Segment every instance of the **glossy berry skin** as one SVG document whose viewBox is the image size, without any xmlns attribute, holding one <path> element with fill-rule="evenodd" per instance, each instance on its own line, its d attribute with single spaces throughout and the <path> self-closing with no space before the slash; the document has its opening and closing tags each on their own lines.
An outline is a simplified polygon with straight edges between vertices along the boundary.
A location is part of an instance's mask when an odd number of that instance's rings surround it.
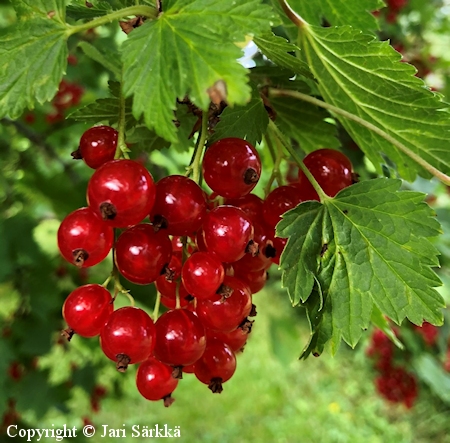
<svg viewBox="0 0 450 443">
<path fill-rule="evenodd" d="M 171 239 L 162 231 L 155 232 L 152 225 L 146 224 L 140 224 L 132 227 L 122 233 L 117 240 L 115 247 L 115 262 L 120 273 L 131 282 L 143 285 L 152 283 L 161 275 L 166 265 L 170 262 L 172 251 Z"/>
<path fill-rule="evenodd" d="M 108 321 L 102 329 L 100 335 L 101 347 L 106 356 L 112 360 L 117 362 L 117 356 L 123 354 L 130 358 L 129 364 L 132 364 L 141 362 L 147 359 L 153 351 L 155 344 L 155 326 L 151 318 L 146 312 L 139 308 L 126 306 L 116 310 L 110 316 Z"/>
<path fill-rule="evenodd" d="M 172 378 L 172 368 L 164 364 L 152 357 L 151 357 L 139 365 L 136 376 L 136 383 L 138 390 L 142 396 L 148 400 L 155 401 L 163 399 L 169 396 L 174 391 L 178 384 L 178 379 Z"/>
<path fill-rule="evenodd" d="M 115 160 L 105 163 L 96 170 L 89 181 L 87 191 L 87 198 L 89 205 L 105 222 L 114 227 L 123 228 L 139 223 L 148 215 L 152 208 L 155 200 L 155 185 L 152 177 L 145 167 L 136 161 L 124 159 L 122 160 Z"/>
<path fill-rule="evenodd" d="M 235 267 L 235 276 L 242 281 L 247 284 L 252 294 L 254 294 L 262 290 L 264 287 L 268 278 L 268 272 L 264 269 L 252 272 L 246 271 Z"/>
<path fill-rule="evenodd" d="M 253 225 L 249 217 L 239 208 L 225 205 L 216 207 L 205 216 L 202 228 L 204 242 L 209 252 L 213 253 L 223 262 L 233 262 L 242 258 L 246 252 L 247 245 L 253 238 L 254 230 Z"/>
<path fill-rule="evenodd" d="M 93 337 L 100 334 L 101 330 L 108 320 L 113 310 L 113 300 L 109 291 L 102 286 L 97 284 L 89 284 L 80 287 L 71 292 L 64 302 L 62 309 L 63 316 L 69 327 L 77 334 L 84 337 Z"/>
<path fill-rule="evenodd" d="M 203 161 L 203 177 L 212 190 L 221 196 L 228 198 L 239 198 L 251 192 L 258 182 L 261 172 L 261 162 L 258 154 L 254 147 L 246 141 L 238 138 L 224 138 L 214 143 L 206 150 Z"/>
<path fill-rule="evenodd" d="M 68 262 L 80 267 L 87 267 L 94 266 L 105 258 L 111 249 L 114 241 L 114 233 L 112 228 L 104 223 L 90 208 L 81 208 L 74 211 L 65 217 L 60 226 L 57 234 L 58 246 L 62 255 Z"/>
<path fill-rule="evenodd" d="M 222 390 L 222 384 L 230 379 L 236 370 L 236 358 L 233 351 L 224 343 L 216 339 L 211 339 L 208 343 L 203 356 L 196 362 L 194 372 L 196 376 L 202 383 L 207 384 L 210 389 L 215 393 L 220 393 Z"/>
<path fill-rule="evenodd" d="M 159 317 L 155 325 L 156 329 L 157 339 L 156 345 L 154 351 L 154 356 L 160 361 L 171 366 L 184 366 L 189 365 L 197 361 L 202 355 L 205 349 L 206 343 L 206 335 L 204 326 L 197 316 L 192 312 L 186 309 L 174 309 L 166 312 Z"/>
<path fill-rule="evenodd" d="M 294 208 L 304 200 L 303 200 L 298 188 L 291 185 L 284 186 L 280 186 L 271 191 L 264 200 L 263 207 L 263 215 L 265 224 L 271 229 L 275 229 L 275 227 L 281 219 L 281 216 L 287 211 Z"/>
<path fill-rule="evenodd" d="M 230 332 L 237 328 L 251 312 L 252 304 L 251 294 L 250 290 L 246 284 L 237 278 L 229 276 L 225 276 L 223 284 L 231 290 L 231 295 L 225 297 L 216 293 L 212 298 L 198 300 L 196 311 L 198 316 L 207 329 Z"/>
<path fill-rule="evenodd" d="M 114 158 L 117 146 L 118 132 L 110 126 L 95 126 L 84 132 L 80 140 L 79 151 L 80 154 L 85 163 L 91 168 L 96 169 L 105 163 L 114 160 Z"/>
<path fill-rule="evenodd" d="M 248 194 L 240 198 L 234 199 L 227 199 L 224 204 L 234 206 L 241 208 L 254 223 L 257 222 L 261 223 L 263 215 L 263 200 L 259 197 L 254 194 Z"/>
<path fill-rule="evenodd" d="M 159 180 L 156 184 L 156 197 L 154 205 L 149 218 L 155 223 L 162 223 L 161 227 L 166 229 L 167 234 L 183 236 L 194 234 L 201 225 L 203 217 L 206 212 L 206 201 L 204 192 L 199 185 L 189 178 L 179 175 L 172 175 Z"/>
<path fill-rule="evenodd" d="M 232 351 L 236 353 L 241 351 L 246 343 L 248 338 L 250 334 L 248 331 L 244 331 L 242 328 L 238 328 L 233 331 L 227 333 L 219 331 L 214 331 L 207 329 L 207 342 L 209 342 L 213 339 L 216 339 L 224 343 L 229 346 Z"/>
<path fill-rule="evenodd" d="M 330 149 L 321 149 L 308 154 L 303 161 L 305 165 L 312 174 L 325 193 L 332 198 L 341 190 L 351 185 L 353 181 L 352 176 L 352 165 L 349 159 L 342 153 L 338 151 Z M 305 193 L 315 193 L 314 189 L 307 178 L 301 170 L 299 170 L 299 184 Z M 316 193 L 317 201 L 319 199 Z"/>
<path fill-rule="evenodd" d="M 253 239 L 258 245 L 259 251 L 254 257 L 250 254 L 246 254 L 238 261 L 233 264 L 234 268 L 239 270 L 253 272 L 269 268 L 272 263 L 271 258 L 275 256 L 276 252 L 273 246 L 273 242 L 267 234 L 268 230 L 270 232 L 272 231 L 258 222 L 254 222 L 254 235 Z"/>
<path fill-rule="evenodd" d="M 205 252 L 196 252 L 189 257 L 183 265 L 181 274 L 183 284 L 189 294 L 198 299 L 208 298 L 214 295 L 219 287 L 223 283 L 225 273 L 221 261 L 212 254 Z"/>
</svg>

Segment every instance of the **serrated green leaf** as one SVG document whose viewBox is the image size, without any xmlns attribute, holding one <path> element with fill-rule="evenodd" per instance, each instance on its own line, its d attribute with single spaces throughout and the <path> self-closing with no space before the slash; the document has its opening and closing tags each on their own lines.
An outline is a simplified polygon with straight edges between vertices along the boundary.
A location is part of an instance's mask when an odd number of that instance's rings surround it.
<svg viewBox="0 0 450 443">
<path fill-rule="evenodd" d="M 215 126 L 215 131 L 211 139 L 212 142 L 219 139 L 229 137 L 236 137 L 245 139 L 254 145 L 261 142 L 262 137 L 266 130 L 269 120 L 268 114 L 257 88 L 253 85 L 251 100 L 245 105 L 241 106 L 227 107 L 220 116 L 220 122 Z"/>
<path fill-rule="evenodd" d="M 114 74 L 117 79 L 121 79 L 121 66 L 119 54 L 110 49 L 107 53 L 104 49 L 101 51 L 96 47 L 85 41 L 81 41 L 78 45 L 88 57 L 100 64 L 109 70 Z"/>
<path fill-rule="evenodd" d="M 325 101 L 353 114 L 378 127 L 402 143 L 413 152 L 433 166 L 444 172 L 450 171 L 450 151 L 447 146 L 450 135 L 450 115 L 447 109 L 448 105 L 440 100 L 438 96 L 425 87 L 423 81 L 414 76 L 415 69 L 410 65 L 400 62 L 400 55 L 386 42 L 378 42 L 372 37 L 346 26 L 338 28 L 307 27 L 303 35 L 303 46 L 312 71 L 318 81 L 318 86 Z M 385 154 L 395 163 L 401 177 L 413 182 L 417 173 L 429 179 L 429 174 L 424 168 L 383 138 L 360 124 L 350 120 L 336 116 L 358 145 L 366 154 L 381 174 Z"/>
<path fill-rule="evenodd" d="M 351 25 L 352 27 L 366 31 L 378 29 L 378 22 L 372 12 L 383 7 L 384 3 L 380 0 L 361 0 L 350 2 L 346 0 L 317 0 L 313 1 L 293 0 L 289 0 L 288 3 L 305 21 L 313 25 L 322 25 L 325 19 L 331 26 Z"/>
<path fill-rule="evenodd" d="M 64 23 L 65 17 L 65 11 L 66 7 L 65 0 L 16 0 L 11 2 L 17 13 L 18 19 L 21 21 L 25 21 L 30 19 L 39 17 L 44 18 L 50 18 Z"/>
<path fill-rule="evenodd" d="M 67 7 L 67 15 L 71 18 L 75 20 L 86 19 L 92 19 L 97 17 L 102 16 L 107 14 L 113 10 L 111 4 L 106 1 L 93 1 L 89 2 L 94 6 L 87 8 L 85 0 L 81 0 L 76 3 L 68 6 Z"/>
<path fill-rule="evenodd" d="M 0 38 L 0 55 L 2 62 L 0 69 L 0 117 L 9 116 L 14 119 L 19 117 L 25 108 L 33 108 L 35 100 L 41 104 L 53 98 L 63 75 L 67 62 L 66 26 L 53 19 L 45 18 L 35 18 L 16 26 Z"/>
<path fill-rule="evenodd" d="M 155 134 L 156 133 L 143 126 L 138 127 L 134 128 L 133 132 L 127 137 L 126 142 L 137 146 L 132 146 L 132 150 L 137 149 L 138 151 L 142 151 L 149 152 L 155 150 L 160 150 L 167 147 L 171 144 L 169 142 Z"/>
<path fill-rule="evenodd" d="M 337 347 L 340 335 L 353 348 L 359 341 L 362 329 L 369 327 L 373 304 L 385 315 L 398 324 L 406 317 L 417 325 L 425 320 L 433 324 L 442 324 L 443 299 L 433 287 L 440 286 L 440 280 L 430 267 L 439 266 L 437 256 L 438 252 L 428 239 L 440 234 L 440 227 L 431 209 L 423 202 L 424 194 L 410 191 L 399 191 L 401 180 L 376 179 L 359 183 L 344 189 L 334 198 L 328 198 L 322 204 L 317 202 L 306 202 L 286 213 L 277 227 L 277 235 L 289 239 L 281 258 L 282 283 L 288 290 L 293 303 L 306 302 L 317 284 L 325 300 L 319 333 L 328 330 L 328 339 L 332 339 L 332 347 Z"/>
<path fill-rule="evenodd" d="M 395 333 L 392 329 L 389 322 L 379 309 L 374 305 L 373 308 L 371 318 L 371 322 L 387 336 L 398 348 L 403 350 L 404 346 L 402 342 L 398 339 Z"/>
<path fill-rule="evenodd" d="M 301 75 L 308 78 L 312 78 L 312 75 L 307 64 L 292 54 L 290 54 L 300 50 L 297 46 L 289 42 L 283 38 L 270 33 L 262 36 L 256 37 L 253 39 L 255 43 L 261 51 L 267 58 L 280 67 L 290 70 L 294 73 Z"/>
<path fill-rule="evenodd" d="M 285 135 L 297 141 L 304 152 L 307 153 L 323 148 L 336 148 L 341 145 L 337 137 L 337 126 L 324 120 L 330 115 L 322 109 L 304 102 L 290 98 L 276 98 L 271 100 L 271 103 L 274 107 L 277 116 L 276 123 Z"/>
<path fill-rule="evenodd" d="M 269 6 L 262 5 L 260 0 L 243 0 L 239 2 L 224 2 L 220 0 L 177 0 L 165 6 L 165 11 L 156 20 L 148 22 L 131 32 L 128 39 L 123 45 L 124 89 L 126 96 L 134 95 L 133 112 L 137 120 L 143 114 L 147 126 L 161 136 L 171 141 L 176 141 L 176 128 L 173 122 L 176 99 L 188 95 L 192 102 L 205 111 L 211 102 L 207 91 L 218 82 L 224 82 L 226 86 L 226 100 L 230 105 L 245 104 L 250 98 L 250 89 L 247 83 L 246 70 L 236 61 L 241 55 L 241 51 L 234 43 L 245 40 L 245 34 L 267 32 L 275 19 Z"/>
<path fill-rule="evenodd" d="M 110 125 L 113 125 L 118 123 L 120 112 L 120 102 L 118 98 L 102 98 L 104 99 L 99 99 L 94 102 L 79 109 L 71 113 L 68 117 L 75 120 L 92 124 L 105 122 Z M 131 107 L 131 102 L 129 99 L 125 111 L 125 115 L 126 127 L 132 127 L 137 124 L 132 114 Z"/>
</svg>

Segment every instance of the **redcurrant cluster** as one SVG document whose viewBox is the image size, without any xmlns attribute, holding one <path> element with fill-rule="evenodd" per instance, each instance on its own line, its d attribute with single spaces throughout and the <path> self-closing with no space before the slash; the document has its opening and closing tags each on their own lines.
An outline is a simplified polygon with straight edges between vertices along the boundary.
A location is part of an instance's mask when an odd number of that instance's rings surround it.
<svg viewBox="0 0 450 443">
<path fill-rule="evenodd" d="M 395 403 L 403 403 L 408 409 L 413 406 L 418 394 L 418 387 L 415 375 L 407 371 L 404 367 L 394 363 L 395 344 L 381 331 L 376 329 L 371 338 L 371 342 L 366 354 L 374 360 L 374 367 L 379 374 L 374 381 L 377 389 L 380 394 L 389 401 Z"/>
<path fill-rule="evenodd" d="M 173 402 L 171 395 L 183 373 L 193 373 L 215 393 L 222 392 L 222 384 L 231 378 L 236 368 L 236 353 L 242 350 L 251 330 L 256 310 L 252 302 L 252 295 L 262 289 L 267 279 L 267 271 L 273 262 L 278 263 L 285 241 L 275 237 L 275 227 L 283 213 L 306 200 L 319 198 L 304 174 L 300 172 L 296 183 L 276 188 L 264 200 L 251 193 L 261 176 L 261 161 L 255 148 L 245 140 L 234 138 L 222 139 L 209 146 L 205 153 L 202 166 L 203 178 L 214 194 L 209 195 L 191 178 L 179 175 L 168 176 L 154 183 L 151 174 L 139 163 L 128 159 L 114 160 L 117 143 L 117 132 L 112 128 L 100 126 L 86 131 L 81 138 L 79 149 L 73 155 L 95 170 L 88 184 L 87 193 L 88 206 L 74 211 L 63 220 L 58 231 L 58 244 L 64 259 L 79 267 L 88 267 L 99 263 L 114 249 L 114 279 L 117 272 L 133 283 L 143 285 L 155 283 L 160 301 L 168 310 L 154 320 L 143 310 L 132 306 L 113 310 L 114 300 L 105 285 L 90 284 L 79 287 L 68 296 L 63 307 L 63 315 L 68 325 L 65 333 L 69 339 L 75 333 L 85 337 L 100 336 L 100 344 L 105 356 L 116 362 L 117 370 L 124 372 L 129 364 L 140 363 L 137 373 L 137 389 L 148 400 L 163 400 L 167 407 Z M 305 164 L 327 194 L 331 196 L 352 183 L 352 168 L 349 160 L 337 151 L 323 149 L 305 157 Z M 121 231 L 115 240 L 114 229 Z"/>
<path fill-rule="evenodd" d="M 46 116 L 47 123 L 52 124 L 64 120 L 65 116 L 65 111 L 70 108 L 78 105 L 84 92 L 84 90 L 81 86 L 76 83 L 72 83 L 65 80 L 61 80 L 58 91 L 51 103 L 53 107 L 53 112 Z"/>
</svg>

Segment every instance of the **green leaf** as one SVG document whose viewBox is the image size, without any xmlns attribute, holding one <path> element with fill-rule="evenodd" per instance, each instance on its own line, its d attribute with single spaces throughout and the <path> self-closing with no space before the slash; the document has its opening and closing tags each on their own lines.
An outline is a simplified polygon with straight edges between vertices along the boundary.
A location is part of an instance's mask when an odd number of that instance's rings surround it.
<svg viewBox="0 0 450 443">
<path fill-rule="evenodd" d="M 110 12 L 113 10 L 111 4 L 106 1 L 95 1 L 91 0 L 90 2 L 93 6 L 91 8 L 87 8 L 85 0 L 79 0 L 74 4 L 67 6 L 67 15 L 71 18 L 75 20 L 86 19 L 91 19 L 108 14 Z"/>
<path fill-rule="evenodd" d="M 150 130 L 144 126 L 139 126 L 134 128 L 133 132 L 127 137 L 126 141 L 134 146 L 131 147 L 132 150 L 149 152 L 155 150 L 160 150 L 169 147 L 170 143 L 164 139 L 155 134 L 155 132 Z"/>
<path fill-rule="evenodd" d="M 324 120 L 330 117 L 328 113 L 322 109 L 304 102 L 290 98 L 277 98 L 271 99 L 271 103 L 274 107 L 277 116 L 276 123 L 285 135 L 297 141 L 304 152 L 308 153 L 321 148 L 336 148 L 341 145 L 337 137 L 337 130 L 336 125 Z"/>
<path fill-rule="evenodd" d="M 446 104 L 440 100 L 438 95 L 428 90 L 421 79 L 414 76 L 415 69 L 410 65 L 400 62 L 400 55 L 386 42 L 376 42 L 372 36 L 365 35 L 349 26 L 339 28 L 329 28 L 307 27 L 303 35 L 303 43 L 304 49 L 324 100 L 373 124 L 402 143 L 414 153 L 439 170 L 446 172 L 450 171 L 450 151 L 447 146 L 450 135 L 450 116 Z M 385 139 L 360 124 L 336 115 L 357 144 L 366 154 L 381 174 L 385 154 L 395 163 L 401 177 L 412 182 L 418 173 L 428 179 L 430 174 L 421 166 Z"/>
<path fill-rule="evenodd" d="M 107 51 L 103 48 L 101 51 L 96 47 L 89 43 L 82 40 L 78 45 L 88 57 L 100 64 L 113 73 L 117 79 L 121 79 L 121 65 L 120 61 L 119 54 L 111 49 Z"/>
<path fill-rule="evenodd" d="M 361 0 L 350 2 L 346 0 L 317 0 L 313 1 L 293 0 L 289 0 L 288 3 L 304 20 L 313 25 L 322 25 L 325 19 L 331 26 L 351 25 L 352 27 L 366 31 L 378 29 L 378 20 L 373 16 L 372 12 L 383 7 L 384 3 L 380 0 Z"/>
<path fill-rule="evenodd" d="M 17 13 L 17 16 L 20 21 L 25 21 L 34 18 L 51 18 L 52 20 L 56 20 L 62 23 L 65 23 L 65 11 L 66 9 L 65 0 L 16 0 L 11 2 Z"/>
<path fill-rule="evenodd" d="M 68 52 L 66 42 L 66 26 L 61 24 L 54 19 L 44 18 L 35 18 L 17 25 L 7 33 L 0 37 L 0 55 L 2 62 L 0 69 L 0 117 L 9 116 L 14 119 L 19 117 L 26 107 L 33 109 L 35 100 L 41 104 L 52 99 L 57 90 L 67 64 L 67 58 Z"/>
<path fill-rule="evenodd" d="M 267 32 L 274 21 L 272 10 L 267 6 L 262 5 L 260 0 L 242 0 L 238 2 L 226 2 L 219 0 L 176 0 L 165 6 L 165 11 L 155 20 L 149 21 L 129 34 L 129 39 L 123 44 L 124 88 L 126 96 L 134 95 L 133 112 L 137 120 L 143 114 L 147 126 L 161 136 L 171 141 L 176 141 L 176 128 L 173 122 L 176 99 L 188 95 L 192 102 L 205 111 L 211 101 L 207 90 L 219 82 L 224 82 L 226 86 L 226 99 L 229 105 L 244 104 L 250 99 L 250 89 L 247 83 L 246 70 L 236 61 L 243 53 L 234 43 L 245 40 L 246 34 Z"/>
<path fill-rule="evenodd" d="M 261 51 L 267 58 L 280 67 L 290 70 L 295 73 L 304 76 L 308 78 L 312 78 L 312 75 L 307 64 L 292 54 L 290 54 L 300 50 L 297 46 L 289 42 L 283 38 L 270 33 L 262 36 L 256 37 L 253 39 L 255 43 Z"/>
<path fill-rule="evenodd" d="M 437 362 L 432 356 L 426 353 L 423 353 L 414 359 L 412 363 L 414 368 L 421 380 L 427 384 L 434 393 L 436 395 L 445 403 L 450 404 L 450 375 L 442 369 L 442 364 Z"/>
<path fill-rule="evenodd" d="M 268 114 L 258 90 L 255 86 L 252 89 L 252 95 L 251 99 L 247 104 L 242 106 L 226 107 L 220 116 L 220 120 L 216 127 L 211 141 L 215 141 L 227 137 L 236 137 L 245 139 L 254 145 L 261 142 L 262 136 L 265 133 L 269 120 Z"/>
<path fill-rule="evenodd" d="M 433 287 L 440 286 L 440 280 L 431 268 L 439 265 L 437 257 L 438 252 L 428 239 L 440 234 L 440 227 L 431 209 L 423 202 L 424 194 L 410 191 L 399 191 L 401 180 L 375 179 L 356 184 L 341 191 L 335 198 L 327 198 L 322 204 L 318 202 L 306 202 L 286 213 L 277 227 L 277 235 L 289 239 L 281 258 L 282 283 L 287 289 L 294 305 L 308 302 L 314 288 L 322 294 L 324 300 L 323 307 L 316 301 L 310 311 L 315 311 L 316 334 L 326 334 L 321 343 L 331 340 L 332 349 L 337 349 L 341 337 L 353 348 L 359 341 L 362 331 L 368 327 L 374 306 L 398 325 L 406 317 L 415 324 L 421 324 L 424 319 L 433 324 L 442 324 L 443 299 Z"/>
<path fill-rule="evenodd" d="M 379 309 L 375 305 L 373 307 L 371 318 L 371 322 L 387 336 L 398 348 L 403 350 L 404 346 L 402 342 L 398 339 L 395 333 L 392 329 L 389 322 Z"/>
</svg>

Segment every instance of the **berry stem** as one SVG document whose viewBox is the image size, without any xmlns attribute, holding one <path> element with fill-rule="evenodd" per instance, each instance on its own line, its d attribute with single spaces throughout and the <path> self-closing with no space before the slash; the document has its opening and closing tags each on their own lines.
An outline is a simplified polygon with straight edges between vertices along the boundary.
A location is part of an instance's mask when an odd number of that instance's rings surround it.
<svg viewBox="0 0 450 443">
<path fill-rule="evenodd" d="M 401 151 L 437 178 L 443 183 L 448 186 L 450 186 L 450 177 L 439 170 L 415 153 L 402 143 L 382 129 L 378 127 L 358 116 L 318 99 L 296 91 L 271 88 L 269 92 L 269 97 L 290 97 L 305 101 L 317 106 L 324 108 L 334 113 L 357 123 L 377 134 L 395 146 Z"/>
<path fill-rule="evenodd" d="M 202 116 L 202 122 L 201 131 L 197 141 L 192 161 L 187 170 L 186 176 L 189 176 L 192 171 L 192 178 L 196 183 L 200 184 L 201 160 L 207 138 L 208 130 L 208 111 L 203 111 Z"/>
<path fill-rule="evenodd" d="M 67 25 L 67 31 L 68 37 L 76 33 L 83 32 L 93 28 L 107 24 L 124 17 L 133 16 L 141 16 L 146 17 L 150 19 L 156 19 L 158 15 L 158 10 L 154 6 L 146 5 L 137 5 L 125 8 L 115 11 L 82 24 L 74 26 Z"/>
<path fill-rule="evenodd" d="M 152 318 L 153 316 L 153 321 L 156 322 L 159 316 L 159 312 L 161 297 L 161 293 L 158 291 L 157 291 L 155 303 Z"/>
<path fill-rule="evenodd" d="M 128 154 L 129 150 L 125 142 L 125 129 L 126 124 L 125 117 L 125 97 L 123 93 L 123 87 L 122 89 L 123 81 L 123 68 L 122 70 L 122 80 L 120 84 L 119 105 L 118 133 L 117 150 L 116 148 L 115 159 L 118 159 L 122 157 L 129 159 L 129 155 Z"/>
<path fill-rule="evenodd" d="M 130 302 L 131 306 L 135 307 L 135 301 L 129 290 L 125 289 L 122 285 L 120 281 L 119 272 L 116 266 L 115 262 L 114 262 L 112 274 L 112 276 L 114 279 L 114 295 L 113 299 L 115 300 L 119 292 L 120 293 L 126 295 Z"/>
<path fill-rule="evenodd" d="M 290 143 L 288 143 L 284 136 L 280 131 L 273 121 L 269 121 L 269 129 L 274 135 L 281 143 L 286 149 L 304 173 L 317 193 L 319 197 L 321 202 L 322 202 L 330 198 L 325 193 L 317 182 L 316 180 L 293 148 Z"/>
<path fill-rule="evenodd" d="M 110 282 L 113 277 L 113 276 L 112 272 L 101 286 L 104 286 L 102 287 L 107 288 L 107 286 L 108 286 Z"/>
<path fill-rule="evenodd" d="M 279 186 L 283 185 L 283 180 L 279 169 L 281 162 L 284 157 L 281 146 L 277 138 L 276 143 L 276 147 L 277 149 L 276 154 L 271 138 L 268 136 L 265 137 L 265 142 L 268 147 L 272 157 L 274 163 L 271 175 L 264 189 L 264 195 L 267 196 L 270 192 L 272 184 L 276 180 Z"/>
</svg>

